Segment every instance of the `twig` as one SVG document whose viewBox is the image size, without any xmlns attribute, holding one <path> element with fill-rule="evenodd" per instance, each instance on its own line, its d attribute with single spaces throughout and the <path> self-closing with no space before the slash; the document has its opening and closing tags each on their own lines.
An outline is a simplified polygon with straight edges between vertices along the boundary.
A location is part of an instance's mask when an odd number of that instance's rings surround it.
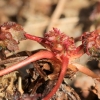
<svg viewBox="0 0 100 100">
<path fill-rule="evenodd" d="M 34 62 L 33 65 L 36 69 L 40 75 L 40 76 L 46 80 L 47 80 L 47 76 L 39 66 L 37 62 Z"/>
<path fill-rule="evenodd" d="M 31 94 L 35 94 L 35 93 L 37 89 L 42 83 L 42 79 L 40 77 L 36 83 L 36 84 L 32 89 L 32 90 Z"/>
<path fill-rule="evenodd" d="M 9 58 L 5 60 L 1 60 L 0 62 L 0 65 L 11 63 L 15 62 L 19 62 L 27 58 L 29 56 L 21 56 L 23 57 L 19 57 Z"/>
<path fill-rule="evenodd" d="M 55 23 L 56 23 L 60 16 L 64 7 L 66 0 L 59 0 L 58 4 L 56 8 L 51 17 L 50 23 L 47 29 L 47 31 L 49 31 Z"/>
<path fill-rule="evenodd" d="M 21 94 L 21 96 L 24 92 L 22 88 L 22 78 L 20 76 L 18 79 L 18 90 L 19 90 Z"/>
</svg>

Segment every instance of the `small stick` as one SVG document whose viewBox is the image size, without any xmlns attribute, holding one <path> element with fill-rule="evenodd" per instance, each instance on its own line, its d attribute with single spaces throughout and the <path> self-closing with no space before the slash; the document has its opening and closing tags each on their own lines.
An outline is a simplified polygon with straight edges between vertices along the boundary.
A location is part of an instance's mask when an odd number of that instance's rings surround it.
<svg viewBox="0 0 100 100">
<path fill-rule="evenodd" d="M 27 58 L 29 56 L 21 56 L 23 57 L 18 57 L 10 58 L 3 60 L 0 61 L 0 65 L 2 65 L 15 62 L 19 62 Z"/>
<path fill-rule="evenodd" d="M 24 92 L 22 88 L 22 78 L 20 76 L 18 79 L 18 90 L 21 94 L 21 96 Z"/>
<path fill-rule="evenodd" d="M 48 32 L 58 20 L 60 16 L 62 13 L 64 6 L 66 3 L 65 4 L 66 0 L 59 0 L 58 4 L 56 8 L 51 17 L 50 23 L 47 29 Z"/>
<path fill-rule="evenodd" d="M 37 62 L 34 62 L 33 65 L 36 69 L 40 75 L 40 76 L 46 80 L 47 80 L 47 76 L 39 66 Z"/>
</svg>

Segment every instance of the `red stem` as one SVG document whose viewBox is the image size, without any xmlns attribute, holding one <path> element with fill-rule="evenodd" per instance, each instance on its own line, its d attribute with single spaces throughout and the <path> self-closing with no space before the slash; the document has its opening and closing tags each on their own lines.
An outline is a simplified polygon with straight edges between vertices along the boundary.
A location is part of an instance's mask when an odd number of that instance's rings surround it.
<svg viewBox="0 0 100 100">
<path fill-rule="evenodd" d="M 42 43 L 40 42 L 44 39 L 43 38 L 31 35 L 27 33 L 24 34 L 27 39 L 33 40 L 39 42 L 37 43 Z"/>
<path fill-rule="evenodd" d="M 16 64 L 6 68 L 6 69 L 0 71 L 0 76 L 7 74 L 10 72 L 11 72 L 23 67 L 28 64 L 37 60 L 41 59 L 46 58 L 50 59 L 54 57 L 53 53 L 49 51 L 39 51 L 39 52 L 35 54 L 20 62 Z"/>
<path fill-rule="evenodd" d="M 41 100 L 49 100 L 56 92 L 60 86 L 62 82 L 66 72 L 68 65 L 69 60 L 64 54 L 63 58 L 62 63 L 63 61 L 62 67 L 58 80 L 56 84 L 48 95 Z"/>
</svg>

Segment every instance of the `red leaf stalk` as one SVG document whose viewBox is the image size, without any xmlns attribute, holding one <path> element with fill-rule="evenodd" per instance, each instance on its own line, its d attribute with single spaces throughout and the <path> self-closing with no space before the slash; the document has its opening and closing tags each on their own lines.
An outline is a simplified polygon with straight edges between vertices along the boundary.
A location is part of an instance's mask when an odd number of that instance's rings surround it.
<svg viewBox="0 0 100 100">
<path fill-rule="evenodd" d="M 27 33 L 23 34 L 26 35 L 24 36 L 28 38 L 27 39 L 33 40 L 39 42 L 37 43 L 41 43 L 42 40 L 44 40 L 40 37 L 34 36 Z"/>
<path fill-rule="evenodd" d="M 66 72 L 68 66 L 69 60 L 66 55 L 63 55 L 63 56 L 62 60 L 63 58 L 62 63 L 62 67 L 58 80 L 56 84 L 48 95 L 41 100 L 49 100 L 56 92 L 60 86 L 62 82 Z"/>
<path fill-rule="evenodd" d="M 46 58 L 50 59 L 54 57 L 53 53 L 49 51 L 41 51 L 35 54 L 20 62 L 16 64 L 6 68 L 6 69 L 0 71 L 0 76 L 7 74 L 20 68 L 21 68 L 30 63 L 40 59 Z"/>
<path fill-rule="evenodd" d="M 24 34 L 24 35 L 26 38 L 27 39 L 33 40 L 37 42 L 43 46 L 44 47 L 48 49 L 50 48 L 50 41 L 47 40 L 47 39 L 40 37 L 36 37 L 38 36 L 31 35 L 27 33 Z"/>
</svg>

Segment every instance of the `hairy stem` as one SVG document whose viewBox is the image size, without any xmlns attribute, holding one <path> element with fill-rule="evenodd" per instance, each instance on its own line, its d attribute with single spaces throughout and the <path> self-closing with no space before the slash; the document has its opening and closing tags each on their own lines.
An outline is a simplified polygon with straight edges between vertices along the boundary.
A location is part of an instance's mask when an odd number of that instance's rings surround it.
<svg viewBox="0 0 100 100">
<path fill-rule="evenodd" d="M 41 100 L 49 100 L 56 92 L 60 86 L 62 82 L 66 72 L 69 60 L 64 54 L 62 62 L 62 67 L 58 80 L 56 84 L 49 94 L 45 97 Z"/>
<path fill-rule="evenodd" d="M 53 53 L 49 51 L 39 51 L 39 52 L 35 54 L 20 62 L 16 64 L 6 68 L 6 69 L 0 71 L 0 76 L 7 74 L 10 72 L 11 72 L 23 67 L 28 64 L 32 62 L 43 58 L 47 58 L 50 59 L 54 57 Z"/>
</svg>

